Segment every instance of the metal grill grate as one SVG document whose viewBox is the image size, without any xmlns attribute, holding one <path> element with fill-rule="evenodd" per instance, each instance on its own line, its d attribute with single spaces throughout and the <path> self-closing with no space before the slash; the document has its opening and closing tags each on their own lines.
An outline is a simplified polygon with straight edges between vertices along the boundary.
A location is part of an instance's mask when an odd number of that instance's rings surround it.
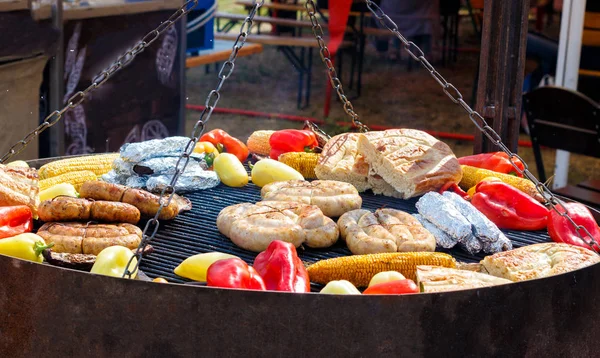
<svg viewBox="0 0 600 358">
<path fill-rule="evenodd" d="M 234 254 L 251 264 L 257 254 L 237 247 L 216 229 L 216 217 L 222 209 L 228 206 L 244 202 L 256 202 L 261 200 L 259 188 L 254 185 L 250 184 L 243 188 L 231 188 L 222 184 L 218 187 L 186 195 L 192 201 L 193 207 L 191 211 L 181 214 L 174 220 L 170 222 L 161 222 L 161 227 L 151 244 L 155 249 L 154 253 L 143 260 L 141 266 L 142 271 L 152 278 L 160 276 L 165 278 L 171 282 L 183 283 L 189 281 L 173 274 L 173 269 L 182 261 L 193 254 L 216 251 Z M 397 209 L 412 213 L 416 212 L 415 205 L 416 199 L 403 200 L 363 193 L 363 208 L 373 210 L 384 207 Z M 352 255 L 341 240 L 336 245 L 327 249 L 300 248 L 298 252 L 301 259 L 308 263 L 324 259 L 341 256 Z M 515 248 L 531 244 L 551 241 L 545 232 L 527 232 L 505 231 L 506 235 L 511 239 Z M 451 254 L 458 260 L 466 262 L 476 262 L 484 258 L 483 254 L 477 255 L 471 255 L 459 248 L 445 251 Z"/>
</svg>

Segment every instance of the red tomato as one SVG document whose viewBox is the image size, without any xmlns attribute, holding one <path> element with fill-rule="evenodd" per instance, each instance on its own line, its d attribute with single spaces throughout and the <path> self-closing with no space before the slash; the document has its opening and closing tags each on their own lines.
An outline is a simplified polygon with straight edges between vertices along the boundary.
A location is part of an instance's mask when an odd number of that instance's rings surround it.
<svg viewBox="0 0 600 358">
<path fill-rule="evenodd" d="M 420 291 L 417 285 L 413 281 L 409 279 L 401 280 L 390 281 L 374 285 L 367 288 L 362 294 L 406 294 L 419 293 Z"/>
</svg>

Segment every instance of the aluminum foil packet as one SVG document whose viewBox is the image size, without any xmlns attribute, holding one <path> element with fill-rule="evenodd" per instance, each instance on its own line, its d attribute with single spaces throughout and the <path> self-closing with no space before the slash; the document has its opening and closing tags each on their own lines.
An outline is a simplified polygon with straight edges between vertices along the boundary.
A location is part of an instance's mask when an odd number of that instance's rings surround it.
<svg viewBox="0 0 600 358">
<path fill-rule="evenodd" d="M 449 199 L 456 208 L 472 225 L 473 233 L 478 239 L 484 243 L 489 242 L 496 242 L 500 237 L 504 236 L 498 227 L 484 215 L 471 204 L 457 194 L 448 191 L 443 193 L 443 196 Z"/>
<path fill-rule="evenodd" d="M 123 145 L 120 150 L 120 156 L 123 161 L 127 162 L 138 163 L 145 160 L 157 157 L 172 156 L 179 156 L 184 150 L 189 141 L 188 137 L 175 136 L 162 139 L 157 139 L 135 143 L 128 143 Z"/>
<path fill-rule="evenodd" d="M 142 176 L 130 176 L 125 180 L 126 181 L 122 184 L 128 187 L 138 189 L 142 189 L 146 187 L 147 183 L 148 177 Z"/>
<path fill-rule="evenodd" d="M 133 173 L 133 169 L 134 163 L 124 161 L 121 157 L 120 157 L 114 160 L 112 166 L 112 168 L 116 175 L 124 175 L 128 176 L 132 174 Z"/>
<path fill-rule="evenodd" d="M 513 248 L 512 242 L 506 236 L 502 235 L 496 242 L 491 243 L 483 243 L 483 251 L 486 253 L 491 254 L 506 251 L 512 250 Z"/>
<path fill-rule="evenodd" d="M 183 193 L 212 188 L 216 186 L 220 183 L 220 179 L 215 172 L 203 170 L 202 169 L 193 171 L 186 169 L 185 173 L 180 176 L 175 186 L 175 193 Z M 146 184 L 147 189 L 152 192 L 160 192 L 167 186 L 168 186 L 172 179 L 172 174 L 170 175 L 158 175 L 150 176 L 147 181 Z"/>
<path fill-rule="evenodd" d="M 169 157 L 157 157 L 141 161 L 131 166 L 131 173 L 137 175 L 171 175 L 175 174 L 175 170 L 179 157 L 175 156 L 171 156 Z M 208 166 L 203 157 L 197 156 L 191 156 L 185 169 L 185 173 L 192 172 L 199 172 L 207 170 Z M 183 165 L 183 161 L 179 165 Z"/>
<path fill-rule="evenodd" d="M 414 217 L 420 222 L 422 226 L 434 236 L 436 240 L 437 246 L 447 249 L 454 247 L 458 242 L 458 241 L 447 234 L 432 223 L 425 219 L 422 215 L 418 214 L 413 214 Z"/>
<path fill-rule="evenodd" d="M 418 211 L 424 218 L 432 223 L 437 227 L 459 242 L 467 238 L 472 235 L 471 223 L 463 216 L 449 200 L 438 193 L 434 192 L 428 192 L 417 201 L 416 206 Z"/>
<path fill-rule="evenodd" d="M 473 255 L 478 253 L 483 249 L 483 245 L 481 241 L 476 237 L 472 235 L 460 241 L 459 242 L 459 246 L 464 250 L 468 252 Z"/>
</svg>

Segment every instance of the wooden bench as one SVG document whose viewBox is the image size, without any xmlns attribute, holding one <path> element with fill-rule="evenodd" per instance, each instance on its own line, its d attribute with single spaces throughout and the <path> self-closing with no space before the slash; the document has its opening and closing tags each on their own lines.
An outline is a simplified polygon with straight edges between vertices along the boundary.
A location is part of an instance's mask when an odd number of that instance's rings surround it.
<svg viewBox="0 0 600 358">
<path fill-rule="evenodd" d="M 306 13 L 306 6 L 299 4 L 294 4 L 274 3 L 269 1 L 265 1 L 261 8 L 277 10 L 286 11 L 294 11 L 302 13 Z M 362 15 L 366 17 L 371 17 L 373 13 L 367 12 L 363 12 L 351 11 L 350 16 L 354 17 L 358 17 Z M 253 6 L 253 0 L 240 0 L 235 2 L 236 4 L 244 6 L 249 7 Z M 328 9 L 319 9 L 319 11 L 325 14 L 328 14 Z"/>
<path fill-rule="evenodd" d="M 186 58 L 186 68 L 190 68 L 221 62 L 228 60 L 232 50 L 234 42 L 233 41 L 219 40 L 214 40 L 214 48 L 200 51 L 197 56 L 191 56 Z M 238 53 L 238 58 L 260 53 L 264 50 L 262 44 L 250 43 L 246 43 Z"/>
<path fill-rule="evenodd" d="M 311 21 L 304 21 L 282 18 L 263 16 L 258 16 L 258 15 L 254 17 L 254 23 L 268 23 L 273 25 L 277 25 L 293 27 L 299 27 L 308 28 L 312 27 Z M 239 14 L 220 12 L 215 13 L 215 17 L 218 21 L 219 19 L 230 20 L 231 24 L 242 22 L 246 19 L 247 15 L 243 14 Z M 228 32 L 232 26 L 227 26 L 227 25 L 222 28 L 217 24 L 218 31 L 224 32 Z"/>
<path fill-rule="evenodd" d="M 252 43 L 264 45 L 276 46 L 280 52 L 282 52 L 287 59 L 294 67 L 298 73 L 298 90 L 297 105 L 300 110 L 309 106 L 310 101 L 313 49 L 318 48 L 318 43 L 314 37 L 297 37 L 259 34 L 250 34 L 247 39 L 247 43 Z M 234 41 L 238 35 L 233 33 L 228 33 L 218 32 L 214 34 L 215 39 L 222 40 Z M 341 48 L 352 46 L 352 42 L 345 41 L 341 44 Z M 296 49 L 299 49 L 299 53 L 296 53 Z"/>
<path fill-rule="evenodd" d="M 265 45 L 282 46 L 315 48 L 320 47 L 314 37 L 295 37 L 271 35 L 259 34 L 250 34 L 247 39 L 248 42 L 257 43 Z M 216 39 L 233 41 L 237 38 L 238 34 L 218 32 L 214 34 Z M 344 41 L 341 47 L 346 47 L 351 46 L 352 42 L 350 41 Z M 329 39 L 325 39 L 326 43 Z"/>
</svg>

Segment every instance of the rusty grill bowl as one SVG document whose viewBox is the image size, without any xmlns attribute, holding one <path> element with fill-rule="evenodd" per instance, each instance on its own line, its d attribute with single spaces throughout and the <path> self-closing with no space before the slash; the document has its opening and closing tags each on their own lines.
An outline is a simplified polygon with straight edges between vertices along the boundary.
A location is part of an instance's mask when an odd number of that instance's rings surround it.
<svg viewBox="0 0 600 358">
<path fill-rule="evenodd" d="M 220 356 L 462 356 L 594 356 L 594 339 L 600 335 L 599 312 L 595 309 L 600 298 L 600 284 L 594 281 L 600 274 L 600 264 L 569 273 L 542 279 L 480 289 L 442 293 L 398 296 L 353 296 L 244 291 L 119 279 L 29 262 L 0 255 L 0 350 L 0 357 L 63 356 L 115 356 L 138 357 Z M 172 269 L 186 257 L 200 252 L 217 251 L 234 253 L 251 264 L 256 254 L 238 248 L 217 232 L 215 225 L 216 216 L 223 207 L 245 201 L 253 202 L 260 199 L 259 189 L 251 185 L 235 189 L 221 186 L 186 196 L 193 202 L 193 210 L 170 222 L 161 223 L 161 229 L 152 244 L 157 251 L 142 261 L 141 269 L 151 277 L 161 276 L 176 284 L 187 281 L 173 274 Z M 373 209 L 384 206 L 415 213 L 414 200 L 407 201 L 363 195 L 363 207 Z M 347 248 L 340 244 L 328 250 L 299 250 L 300 257 L 307 262 L 349 254 Z M 549 240 L 545 234 L 507 231 L 507 235 L 516 247 Z M 482 256 L 471 256 L 459 250 L 450 250 L 461 261 L 478 261 Z"/>
</svg>

